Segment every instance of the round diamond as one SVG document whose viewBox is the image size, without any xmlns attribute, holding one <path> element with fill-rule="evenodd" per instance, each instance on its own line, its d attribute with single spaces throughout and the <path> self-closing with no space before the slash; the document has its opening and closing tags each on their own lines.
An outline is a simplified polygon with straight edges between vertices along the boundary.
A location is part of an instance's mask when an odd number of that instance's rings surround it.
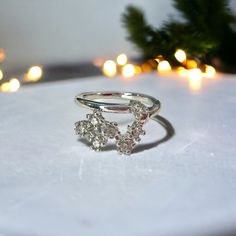
<svg viewBox="0 0 236 236">
<path fill-rule="evenodd" d="M 131 137 L 126 134 L 121 136 L 120 136 L 118 140 L 117 141 L 117 149 L 120 154 L 123 154 L 130 155 L 135 145 L 135 141 Z"/>
<path fill-rule="evenodd" d="M 98 124 L 98 119 L 95 117 L 94 116 L 91 120 L 91 123 L 94 125 Z"/>
<path fill-rule="evenodd" d="M 95 140 L 93 141 L 93 145 L 95 148 L 99 148 L 100 147 L 100 143 L 99 140 Z"/>
</svg>

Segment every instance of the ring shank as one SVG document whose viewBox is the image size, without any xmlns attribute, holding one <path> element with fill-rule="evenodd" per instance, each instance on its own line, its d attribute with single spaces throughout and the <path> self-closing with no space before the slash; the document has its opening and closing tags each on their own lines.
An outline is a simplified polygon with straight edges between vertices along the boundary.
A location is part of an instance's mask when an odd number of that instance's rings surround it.
<svg viewBox="0 0 236 236">
<path fill-rule="evenodd" d="M 153 116 L 159 111 L 160 107 L 160 101 L 150 96 L 143 94 L 139 93 L 127 92 L 122 93 L 120 92 L 112 92 L 108 91 L 110 92 L 85 92 L 80 94 L 75 97 L 75 102 L 80 105 L 81 105 L 90 109 L 98 109 L 104 112 L 115 113 L 130 113 L 130 108 L 129 101 L 131 100 L 138 101 L 144 104 L 149 110 L 149 117 Z M 107 100 L 123 99 L 128 101 L 128 103 L 116 103 L 110 102 L 96 101 L 99 100 Z"/>
</svg>

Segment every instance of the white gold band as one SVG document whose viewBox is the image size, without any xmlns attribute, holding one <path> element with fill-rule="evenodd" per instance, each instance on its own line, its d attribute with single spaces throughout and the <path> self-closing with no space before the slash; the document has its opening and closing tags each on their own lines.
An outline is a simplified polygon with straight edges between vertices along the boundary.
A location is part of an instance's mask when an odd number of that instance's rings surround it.
<svg viewBox="0 0 236 236">
<path fill-rule="evenodd" d="M 101 112 L 120 113 L 130 113 L 130 103 L 120 103 L 106 102 L 96 101 L 101 99 L 104 100 L 114 100 L 118 99 L 118 100 L 122 99 L 130 101 L 136 101 L 140 102 L 144 105 L 145 105 L 148 110 L 149 116 L 150 118 L 156 114 L 159 110 L 161 105 L 159 100 L 156 99 L 148 95 L 143 94 L 139 93 L 127 92 L 120 93 L 122 92 L 112 92 L 108 91 L 110 92 L 85 92 L 80 94 L 75 97 L 75 102 L 80 105 L 84 106 L 90 109 L 97 109 L 103 111 Z"/>
</svg>

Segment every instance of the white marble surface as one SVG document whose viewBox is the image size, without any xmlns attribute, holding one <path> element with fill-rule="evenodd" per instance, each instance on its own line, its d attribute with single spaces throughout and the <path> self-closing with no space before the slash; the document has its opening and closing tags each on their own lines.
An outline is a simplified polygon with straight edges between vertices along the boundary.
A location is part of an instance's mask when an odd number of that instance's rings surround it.
<svg viewBox="0 0 236 236">
<path fill-rule="evenodd" d="M 236 76 L 225 76 L 221 78 L 205 81 L 201 90 L 196 93 L 189 89 L 186 79 L 162 78 L 152 74 L 142 76 L 134 80 L 126 81 L 118 78 L 108 79 L 100 77 L 26 86 L 13 94 L 0 94 L 0 236 L 63 236 L 71 235 L 92 236 L 99 235 L 130 236 L 179 235 L 183 236 L 200 235 L 236 235 L 236 142 Z M 74 122 L 84 117 L 87 111 L 78 107 L 73 103 L 74 95 L 83 90 L 105 90 L 137 91 L 153 95 L 162 101 L 161 115 L 168 119 L 174 127 L 176 132 L 175 136 L 166 142 L 147 150 L 140 150 L 128 158 L 118 155 L 112 148 L 100 153 L 93 152 L 83 143 L 78 141 L 73 130 Z M 156 122 L 149 122 L 146 126 L 147 133 L 142 143 L 146 144 L 162 138 L 165 132 Z M 127 120 L 124 115 L 119 119 Z"/>
</svg>

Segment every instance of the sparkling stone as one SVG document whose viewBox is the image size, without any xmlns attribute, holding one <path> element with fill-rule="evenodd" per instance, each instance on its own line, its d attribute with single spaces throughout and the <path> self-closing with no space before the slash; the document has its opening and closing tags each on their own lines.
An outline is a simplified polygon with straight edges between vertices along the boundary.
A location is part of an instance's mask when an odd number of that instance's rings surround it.
<svg viewBox="0 0 236 236">
<path fill-rule="evenodd" d="M 98 136 L 94 138 L 92 142 L 92 148 L 97 151 L 100 151 L 101 149 L 101 147 L 105 146 L 106 142 L 107 143 L 108 140 L 109 139 L 103 136 Z"/>
<path fill-rule="evenodd" d="M 94 125 L 98 124 L 98 119 L 94 117 L 91 119 L 91 123 Z"/>
<path fill-rule="evenodd" d="M 88 120 L 83 120 L 76 123 L 76 133 L 82 137 L 88 140 L 91 144 L 92 149 L 99 151 L 108 142 L 108 138 L 115 139 L 116 141 L 117 149 L 119 153 L 129 155 L 132 151 L 136 144 L 136 143 L 140 141 L 140 135 L 144 135 L 145 131 L 142 129 L 144 122 L 142 121 L 148 117 L 147 109 L 144 105 L 139 102 L 133 101 L 130 110 L 133 114 L 135 118 L 135 120 L 128 128 L 125 134 L 121 135 L 116 122 L 111 122 L 106 120 L 102 115 L 101 111 L 94 110 L 92 114 L 87 114 L 86 116 Z"/>
<path fill-rule="evenodd" d="M 131 137 L 126 134 L 125 135 L 121 135 L 119 139 L 117 141 L 117 147 L 118 153 L 128 155 L 130 155 L 135 145 L 135 141 Z"/>
<path fill-rule="evenodd" d="M 86 130 L 85 127 L 81 125 L 81 126 L 78 127 L 79 133 L 83 134 L 85 131 Z"/>
<path fill-rule="evenodd" d="M 119 131 L 119 130 L 116 123 L 106 122 L 104 128 L 104 132 L 108 137 L 112 139 L 113 138 L 114 138 Z"/>
<path fill-rule="evenodd" d="M 95 140 L 93 141 L 93 145 L 95 148 L 99 148 L 101 146 L 99 140 Z"/>
<path fill-rule="evenodd" d="M 78 122 L 75 124 L 76 128 L 75 126 L 76 133 L 82 136 L 86 134 L 92 127 L 91 123 L 86 120 L 83 120 Z"/>
<path fill-rule="evenodd" d="M 94 129 L 94 134 L 96 135 L 100 135 L 105 133 L 106 127 L 102 124 L 98 124 L 100 125 L 96 125 Z"/>
<path fill-rule="evenodd" d="M 94 150 L 98 151 L 102 148 L 101 147 L 105 146 L 108 141 L 108 138 L 114 138 L 114 137 L 118 132 L 118 128 L 116 123 L 107 121 L 105 119 L 102 115 L 101 111 L 95 110 L 94 110 L 92 114 L 87 114 L 86 116 L 88 120 L 83 120 L 76 123 L 76 132 L 82 137 L 87 139 L 91 144 L 91 146 Z"/>
<path fill-rule="evenodd" d="M 136 101 L 131 101 L 130 104 L 130 108 L 131 114 L 132 112 L 136 120 L 138 120 L 143 123 L 148 119 L 148 109 L 145 105 L 140 102 Z"/>
</svg>

